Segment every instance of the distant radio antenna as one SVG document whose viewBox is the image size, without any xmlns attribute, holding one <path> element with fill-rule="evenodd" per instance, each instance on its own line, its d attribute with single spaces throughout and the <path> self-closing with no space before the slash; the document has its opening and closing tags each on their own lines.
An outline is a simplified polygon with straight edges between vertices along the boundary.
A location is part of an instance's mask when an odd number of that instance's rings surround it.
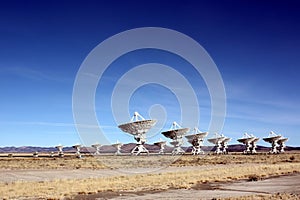
<svg viewBox="0 0 300 200">
<path fill-rule="evenodd" d="M 232 138 L 225 137 L 223 134 L 221 135 L 217 133 L 215 133 L 215 137 L 208 139 L 208 143 L 209 142 L 215 145 L 216 148 L 215 153 L 218 154 L 227 154 L 228 143 L 231 139 Z"/>
<path fill-rule="evenodd" d="M 173 140 L 173 141 L 169 143 L 174 146 L 174 148 L 172 152 L 172 155 L 182 154 L 185 152 L 181 147 L 183 144 L 183 137 L 189 130 L 189 128 L 182 128 L 178 123 L 174 121 L 170 129 L 170 130 L 160 133 L 164 135 L 164 136 Z"/>
<path fill-rule="evenodd" d="M 158 146 L 160 149 L 158 153 L 159 154 L 164 154 L 164 150 L 166 145 L 166 141 L 163 141 L 160 137 L 160 140 L 159 141 L 154 143 L 154 145 Z"/>
<path fill-rule="evenodd" d="M 121 147 L 124 145 L 121 143 L 117 140 L 117 142 L 115 144 L 111 145 L 117 149 L 115 153 L 115 155 L 121 155 Z"/>
<path fill-rule="evenodd" d="M 251 134 L 250 136 L 248 133 L 244 133 L 244 136 L 241 138 L 237 140 L 239 142 L 245 144 L 245 149 L 243 153 L 246 154 L 254 154 L 256 153 L 256 149 L 257 145 L 256 144 L 258 140 L 259 142 L 259 138 L 258 138 Z"/>
<path fill-rule="evenodd" d="M 56 147 L 58 151 L 58 157 L 62 157 L 60 158 L 64 157 L 63 146 L 61 145 L 60 145 L 56 146 Z"/>
<path fill-rule="evenodd" d="M 193 133 L 191 135 L 187 135 L 185 136 L 190 144 L 192 144 L 192 154 L 195 155 L 204 154 L 204 152 L 201 148 L 203 145 L 204 138 L 208 135 L 208 132 L 202 132 L 196 127 L 195 126 Z"/>
<path fill-rule="evenodd" d="M 75 156 L 78 158 L 82 158 L 82 156 L 80 152 L 81 145 L 79 144 L 77 144 L 72 147 L 75 148 L 76 150 Z"/>
<path fill-rule="evenodd" d="M 289 138 L 285 138 L 280 135 L 278 135 L 272 131 L 271 131 L 268 137 L 267 138 L 263 138 L 264 141 L 270 143 L 271 145 L 271 149 L 269 153 L 273 154 L 278 153 L 282 153 L 284 152 L 285 144 L 285 143 L 288 139 Z M 277 149 L 278 147 L 279 149 L 279 150 Z"/>
<path fill-rule="evenodd" d="M 36 158 L 38 158 L 39 154 L 37 151 L 33 153 L 33 157 Z"/>
<path fill-rule="evenodd" d="M 53 158 L 54 156 L 54 152 L 52 151 L 49 153 L 49 157 Z"/>
<path fill-rule="evenodd" d="M 102 145 L 98 143 L 94 144 L 90 146 L 92 147 L 96 150 L 95 151 L 94 155 L 100 155 L 100 148 Z"/>
<path fill-rule="evenodd" d="M 129 123 L 122 124 L 118 126 L 122 131 L 130 134 L 134 136 L 134 138 L 136 141 L 137 142 L 135 147 L 132 149 L 131 154 L 134 155 L 138 155 L 142 153 L 146 153 L 149 154 L 149 151 L 145 148 L 144 144 L 146 143 L 146 132 L 156 124 L 156 120 L 148 119 L 150 120 L 145 120 L 138 112 L 134 112 L 134 114 Z"/>
</svg>

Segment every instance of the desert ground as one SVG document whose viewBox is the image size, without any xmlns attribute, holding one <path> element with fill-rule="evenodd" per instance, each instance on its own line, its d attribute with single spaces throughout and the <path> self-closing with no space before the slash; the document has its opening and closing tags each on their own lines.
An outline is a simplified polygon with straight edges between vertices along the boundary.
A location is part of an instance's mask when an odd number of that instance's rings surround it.
<svg viewBox="0 0 300 200">
<path fill-rule="evenodd" d="M 130 156 L 126 155 L 120 156 L 105 155 L 95 156 L 85 155 L 82 159 L 78 159 L 73 155 L 68 155 L 63 158 L 42 156 L 38 158 L 26 157 L 21 155 L 13 157 L 0 156 L 0 198 L 5 199 L 152 199 L 156 198 L 165 199 L 300 199 L 300 152 L 288 152 L 286 153 L 273 155 L 262 153 L 255 155 L 245 155 L 238 153 L 231 153 L 227 155 L 202 155 L 194 156 L 190 155 L 174 156 L 167 155 L 157 156 Z"/>
</svg>

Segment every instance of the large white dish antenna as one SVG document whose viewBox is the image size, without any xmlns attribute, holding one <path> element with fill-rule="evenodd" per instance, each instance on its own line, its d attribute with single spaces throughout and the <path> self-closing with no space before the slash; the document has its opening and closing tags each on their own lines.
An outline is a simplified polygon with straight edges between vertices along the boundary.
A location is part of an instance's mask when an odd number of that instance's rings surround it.
<svg viewBox="0 0 300 200">
<path fill-rule="evenodd" d="M 128 133 L 135 136 L 134 137 L 134 138 L 137 142 L 137 144 L 135 148 L 131 151 L 132 155 L 138 155 L 141 153 L 145 153 L 149 154 L 149 152 L 143 145 L 146 141 L 146 132 L 156 124 L 156 120 L 149 119 L 147 120 L 142 117 L 138 112 L 135 112 L 129 123 L 122 124 L 118 126 L 122 131 Z"/>
<path fill-rule="evenodd" d="M 268 153 L 274 153 L 272 154 L 278 153 L 282 153 L 284 152 L 285 144 L 285 142 L 289 139 L 287 138 L 282 137 L 284 136 L 278 135 L 272 131 L 270 132 L 268 137 L 262 139 L 266 142 L 271 143 L 272 146 L 270 152 Z M 279 147 L 279 151 L 278 149 Z"/>
<path fill-rule="evenodd" d="M 215 137 L 208 139 L 209 142 L 215 145 L 216 148 L 215 153 L 218 154 L 222 153 L 224 154 L 228 153 L 227 150 L 228 146 L 228 142 L 232 139 L 228 137 L 225 137 L 223 134 L 221 135 L 217 133 L 215 133 Z"/>
<path fill-rule="evenodd" d="M 201 148 L 203 145 L 204 138 L 208 135 L 208 132 L 202 132 L 196 127 L 195 126 L 193 134 L 185 136 L 190 144 L 192 144 L 192 154 L 195 155 L 204 154 L 204 152 Z"/>
<path fill-rule="evenodd" d="M 165 135 L 164 136 L 173 140 L 173 141 L 169 143 L 171 144 L 175 147 L 174 148 L 172 152 L 172 156 L 173 155 L 181 154 L 185 152 L 181 147 L 183 143 L 183 136 L 191 129 L 187 128 L 183 128 L 175 122 L 174 121 L 170 129 L 170 130 L 162 132 L 161 134 Z"/>
<path fill-rule="evenodd" d="M 139 121 L 131 122 L 119 125 L 118 127 L 124 132 L 134 135 L 142 134 L 148 132 L 148 130 L 152 128 L 156 123 L 156 120 L 141 120 L 143 121 Z"/>
<path fill-rule="evenodd" d="M 250 154 L 256 153 L 256 142 L 260 139 L 251 134 L 250 136 L 248 133 L 244 133 L 243 137 L 237 140 L 239 142 L 245 144 L 245 148 L 246 147 L 243 153 L 246 154 L 252 153 Z"/>
<path fill-rule="evenodd" d="M 166 141 L 162 141 L 160 138 L 160 141 L 154 143 L 154 145 L 161 147 L 160 148 L 159 152 L 157 153 L 161 154 L 164 154 L 164 150 L 166 145 Z"/>
<path fill-rule="evenodd" d="M 186 134 L 189 130 L 189 128 L 179 128 L 181 129 L 170 130 L 162 132 L 163 135 L 168 138 L 172 139 L 176 139 L 177 137 L 181 137 Z"/>
<path fill-rule="evenodd" d="M 208 134 L 208 132 L 202 132 L 204 133 L 200 133 L 191 135 L 187 135 L 185 136 L 187 139 L 189 143 L 190 141 L 190 143 L 195 139 L 204 139 Z"/>
</svg>

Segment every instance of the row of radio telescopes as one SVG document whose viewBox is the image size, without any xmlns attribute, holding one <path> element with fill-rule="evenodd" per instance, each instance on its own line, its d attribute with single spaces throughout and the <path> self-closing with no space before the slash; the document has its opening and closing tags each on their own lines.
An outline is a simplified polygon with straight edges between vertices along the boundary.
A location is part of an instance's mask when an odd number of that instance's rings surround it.
<svg viewBox="0 0 300 200">
<path fill-rule="evenodd" d="M 173 141 L 169 143 L 174 146 L 172 153 L 172 155 L 180 154 L 185 152 L 181 147 L 183 144 L 183 135 L 191 145 L 192 143 L 192 155 L 204 154 L 204 152 L 201 148 L 203 145 L 204 138 L 208 135 L 208 132 L 200 132 L 198 128 L 194 128 L 194 132 L 189 135 L 184 135 L 191 129 L 187 128 L 183 128 L 174 121 L 170 129 L 170 130 L 160 133 Z M 132 154 L 137 155 L 141 153 L 150 153 L 144 146 L 146 139 L 146 132 L 156 124 L 156 120 L 150 119 L 146 120 L 137 112 L 135 112 L 129 123 L 122 124 L 118 126 L 121 130 L 127 133 L 132 134 L 137 142 L 136 146 L 131 152 Z M 274 133 L 275 132 L 270 132 L 270 134 L 267 138 L 263 138 L 264 141 L 272 144 L 270 153 L 284 153 L 285 143 L 288 139 Z M 228 142 L 232 139 L 221 134 L 216 133 L 215 137 L 208 139 L 208 143 L 209 142 L 215 145 L 215 154 L 227 154 Z M 252 153 L 250 154 L 256 153 L 256 143 L 260 139 L 252 135 L 245 133 L 243 137 L 237 140 L 239 142 L 245 144 L 245 148 L 244 153 L 247 154 Z M 164 146 L 166 145 L 166 141 L 160 141 L 153 144 L 160 147 L 159 153 L 164 153 Z"/>
<path fill-rule="evenodd" d="M 191 129 L 187 128 L 183 128 L 174 121 L 170 129 L 170 130 L 162 132 L 161 134 L 168 138 L 172 140 L 170 143 L 173 147 L 172 155 L 182 154 L 185 152 L 182 148 L 184 141 L 184 135 L 187 140 L 192 146 L 192 154 L 195 155 L 204 154 L 204 151 L 200 148 L 203 146 L 204 138 L 208 136 L 208 132 L 200 132 L 198 128 L 194 128 L 193 134 L 185 135 Z M 131 151 L 131 155 L 138 155 L 142 153 L 146 153 L 149 154 L 149 152 L 144 145 L 146 142 L 146 133 L 156 124 L 156 120 L 150 119 L 145 119 L 137 112 L 135 112 L 129 123 L 122 124 L 118 126 L 122 131 L 133 135 L 137 143 L 135 147 Z M 285 143 L 288 139 L 276 134 L 271 131 L 268 137 L 262 139 L 271 144 L 271 149 L 269 153 L 284 153 Z M 219 154 L 227 154 L 228 142 L 232 139 L 221 134 L 216 133 L 214 137 L 206 140 L 211 143 L 215 145 L 215 149 L 214 153 Z M 260 139 L 251 134 L 251 135 L 245 133 L 243 137 L 237 140 L 239 142 L 244 144 L 245 146 L 244 154 L 252 154 L 256 153 L 256 144 Z M 166 143 L 167 142 L 160 139 L 160 141 L 154 143 L 154 145 L 159 146 L 160 149 L 158 153 L 163 155 Z M 112 145 L 116 148 L 115 155 L 120 155 L 123 144 L 119 142 Z M 55 146 L 58 150 L 58 157 L 64 157 L 63 147 L 62 145 Z M 101 145 L 97 143 L 91 146 L 96 150 L 94 155 L 99 155 Z M 81 145 L 75 145 L 72 147 L 76 149 L 76 153 L 75 153 L 78 158 L 81 158 L 81 154 L 80 151 Z M 34 155 L 38 156 L 37 151 Z"/>
</svg>

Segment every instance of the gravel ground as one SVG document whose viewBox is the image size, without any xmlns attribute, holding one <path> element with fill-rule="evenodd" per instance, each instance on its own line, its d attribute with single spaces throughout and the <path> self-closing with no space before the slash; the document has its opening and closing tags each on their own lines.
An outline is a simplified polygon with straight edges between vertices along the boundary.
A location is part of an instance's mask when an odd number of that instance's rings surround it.
<svg viewBox="0 0 300 200">
<path fill-rule="evenodd" d="M 3 170 L 5 169 L 0 170 L 0 182 L 4 182 L 9 183 L 7 182 L 24 181 L 48 181 L 58 179 L 77 179 L 92 178 L 96 178 L 112 176 L 127 175 L 149 173 L 156 173 L 184 171 L 192 170 L 205 169 L 209 168 L 210 169 L 221 167 L 221 165 L 205 165 L 203 166 L 191 166 L 179 167 L 157 168 L 144 168 L 122 169 L 102 169 L 98 170 L 88 169 L 58 169 L 34 170 L 30 169 L 20 170 Z"/>
<path fill-rule="evenodd" d="M 114 199 L 118 200 L 123 199 L 153 199 L 157 198 L 162 199 L 170 199 L 174 200 L 185 199 L 207 199 L 220 198 L 244 196 L 258 194 L 292 193 L 296 194 L 300 194 L 300 173 L 288 176 L 283 176 L 250 182 L 242 181 L 227 183 L 200 184 L 191 189 L 186 189 L 158 191 L 147 191 L 135 193 L 133 192 L 127 192 L 119 193 L 115 192 L 109 193 L 100 193 L 98 194 L 78 196 L 78 199 Z M 98 170 L 85 169 L 69 170 L 0 170 L 0 182 L 31 181 L 46 181 L 58 179 L 75 179 L 92 178 L 114 176 L 135 174 L 138 173 L 155 173 L 170 172 L 194 170 L 209 168 L 217 168 L 221 165 L 209 165 L 205 166 L 200 166 L 194 167 L 190 166 L 186 167 L 170 167 L 162 169 L 151 169 L 151 172 L 146 168 L 127 169 L 123 171 L 119 169 L 119 170 L 104 169 Z"/>
<path fill-rule="evenodd" d="M 139 193 L 120 193 L 113 197 L 102 196 L 90 198 L 86 199 L 107 199 L 122 200 L 126 199 L 133 200 L 144 199 L 142 200 L 161 199 L 170 199 L 174 200 L 189 199 L 200 199 L 207 200 L 231 197 L 236 197 L 252 195 L 266 194 L 287 193 L 291 193 L 300 195 L 300 174 L 294 174 L 296 175 L 283 176 L 256 181 L 249 182 L 247 181 L 242 181 L 231 183 L 207 184 L 202 184 L 197 187 L 188 190 L 184 189 L 176 190 L 168 190 L 159 192 Z"/>
</svg>

